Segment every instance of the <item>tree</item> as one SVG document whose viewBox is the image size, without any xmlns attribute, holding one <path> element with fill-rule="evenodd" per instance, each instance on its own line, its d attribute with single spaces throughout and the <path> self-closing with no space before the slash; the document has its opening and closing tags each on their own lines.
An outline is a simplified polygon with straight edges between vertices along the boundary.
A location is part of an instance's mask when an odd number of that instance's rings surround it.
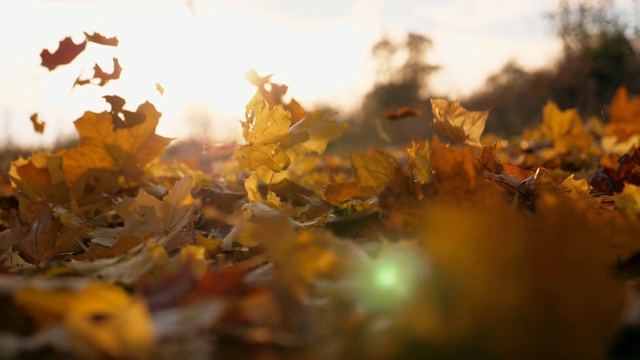
<svg viewBox="0 0 640 360">
<path fill-rule="evenodd" d="M 427 62 L 426 55 L 433 45 L 431 38 L 415 33 L 409 33 L 403 42 L 396 42 L 385 36 L 372 47 L 372 55 L 377 63 L 376 81 L 370 91 L 365 95 L 360 110 L 353 128 L 352 133 L 360 139 L 375 144 L 383 144 L 376 130 L 376 122 L 381 120 L 384 111 L 397 109 L 406 106 L 421 108 L 425 106 L 427 96 L 429 92 L 428 79 L 440 67 Z M 386 124 L 382 123 L 383 131 L 387 133 L 394 142 L 402 143 L 423 135 L 428 131 L 428 123 L 424 118 L 404 119 L 401 123 Z"/>
</svg>

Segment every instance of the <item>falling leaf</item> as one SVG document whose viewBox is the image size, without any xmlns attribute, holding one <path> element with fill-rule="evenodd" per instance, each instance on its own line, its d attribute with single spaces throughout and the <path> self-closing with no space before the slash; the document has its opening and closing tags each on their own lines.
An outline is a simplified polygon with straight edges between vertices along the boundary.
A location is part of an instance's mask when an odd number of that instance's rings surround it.
<svg viewBox="0 0 640 360">
<path fill-rule="evenodd" d="M 38 113 L 35 113 L 31 115 L 30 119 L 33 125 L 34 131 L 41 134 L 44 132 L 45 127 L 46 123 L 39 120 L 39 118 Z"/>
<path fill-rule="evenodd" d="M 436 129 L 453 140 L 459 142 L 472 146 L 482 146 L 480 142 L 480 138 L 484 130 L 488 115 L 488 111 L 469 111 L 460 105 L 458 100 L 451 102 L 444 99 L 431 99 L 432 111 L 435 117 L 431 125 Z"/>
<path fill-rule="evenodd" d="M 294 124 L 290 129 L 291 136 L 295 137 L 301 134 L 305 134 L 306 141 L 292 146 L 291 151 L 296 155 L 301 156 L 307 154 L 314 153 L 320 155 L 324 153 L 329 142 L 339 137 L 349 126 L 345 123 L 336 123 L 332 113 L 325 111 L 315 111 Z"/>
<path fill-rule="evenodd" d="M 156 83 L 155 85 L 156 89 L 160 94 L 160 95 L 164 95 L 165 89 L 160 83 Z"/>
<path fill-rule="evenodd" d="M 84 41 L 76 45 L 70 37 L 66 37 L 60 41 L 58 49 L 53 54 L 47 49 L 42 50 L 40 56 L 42 60 L 41 65 L 47 68 L 51 71 L 61 65 L 69 64 L 72 61 L 86 48 L 87 41 Z"/>
<path fill-rule="evenodd" d="M 609 111 L 610 115 L 609 123 L 605 127 L 605 132 L 610 135 L 615 135 L 619 142 L 625 141 L 640 132 L 640 98 L 635 98 L 629 99 L 626 87 L 620 87 L 616 92 L 612 100 Z"/>
<path fill-rule="evenodd" d="M 63 159 L 63 168 L 68 180 L 72 184 L 82 175 L 91 170 L 106 170 L 124 176 L 125 181 L 138 181 L 146 165 L 159 156 L 171 140 L 154 133 L 161 115 L 150 102 L 146 102 L 138 107 L 136 112 L 145 115 L 145 120 L 141 124 L 128 128 L 121 128 L 114 131 L 111 113 L 105 112 L 99 113 L 87 112 L 74 123 L 80 137 L 80 143 L 76 149 L 64 150 L 60 153 Z"/>
<path fill-rule="evenodd" d="M 85 37 L 87 41 L 102 45 L 109 46 L 118 46 L 119 42 L 119 41 L 116 36 L 108 38 L 99 33 L 95 32 L 91 34 L 84 32 Z"/>
<path fill-rule="evenodd" d="M 291 124 L 290 114 L 280 105 L 270 110 L 258 91 L 246 108 L 246 121 L 242 123 L 243 135 L 248 144 L 238 147 L 234 153 L 234 157 L 247 169 L 254 170 L 261 166 L 265 166 L 274 172 L 278 172 L 286 169 L 289 165 L 291 160 L 287 153 L 287 149 L 282 145 L 282 141 L 289 137 L 289 128 Z"/>
<path fill-rule="evenodd" d="M 89 84 L 94 84 L 99 86 L 103 86 L 107 84 L 110 80 L 114 80 L 119 79 L 122 69 L 117 58 L 113 58 L 113 72 L 109 73 L 104 72 L 101 67 L 97 64 L 94 65 L 94 73 L 92 78 L 85 79 L 77 78 L 73 86 L 81 86 Z M 92 81 L 94 80 L 98 80 L 98 82 Z"/>
<path fill-rule="evenodd" d="M 390 120 L 398 120 L 410 117 L 413 117 L 422 115 L 422 111 L 408 107 L 403 107 L 395 111 L 391 111 L 389 110 L 385 111 L 383 115 L 385 119 Z"/>
</svg>

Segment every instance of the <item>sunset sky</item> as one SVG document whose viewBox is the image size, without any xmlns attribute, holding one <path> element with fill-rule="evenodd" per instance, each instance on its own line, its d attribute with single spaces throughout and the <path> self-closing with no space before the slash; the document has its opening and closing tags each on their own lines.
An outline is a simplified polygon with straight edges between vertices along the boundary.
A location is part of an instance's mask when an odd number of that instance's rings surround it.
<svg viewBox="0 0 640 360">
<path fill-rule="evenodd" d="M 201 119 L 211 119 L 210 134 L 212 141 L 222 141 L 240 134 L 239 121 L 255 89 L 242 78 L 246 70 L 255 69 L 261 74 L 275 73 L 274 80 L 289 85 L 289 94 L 308 106 L 327 102 L 345 112 L 352 108 L 371 85 L 374 69 L 370 54 L 371 46 L 385 34 L 401 40 L 409 30 L 429 37 L 435 42 L 427 60 L 443 67 L 430 83 L 434 93 L 456 98 L 478 88 L 488 74 L 497 71 L 511 57 L 529 68 L 543 65 L 557 54 L 560 46 L 543 15 L 555 7 L 555 0 L 514 1 L 510 0 L 447 1 L 425 0 L 193 0 L 191 9 L 184 0 L 78 0 L 72 1 L 0 0 L 0 114 L 1 138 L 3 142 L 49 144 L 62 134 L 73 134 L 73 123 L 85 110 L 102 111 L 107 109 L 102 95 L 116 94 L 125 98 L 130 109 L 149 99 L 163 113 L 158 130 L 162 136 L 183 137 L 189 135 L 189 126 Z M 83 31 L 119 36 L 120 46 L 113 48 L 91 44 L 74 62 L 50 72 L 40 65 L 40 52 L 44 47 L 54 51 L 65 36 L 72 36 L 77 43 L 83 39 Z M 84 70 L 87 76 L 96 62 L 111 71 L 111 57 L 118 57 L 123 68 L 121 79 L 104 87 L 90 86 L 72 88 L 73 81 Z M 48 124 L 44 135 L 35 134 L 28 117 L 35 112 Z M 162 97 L 154 88 L 158 82 L 167 90 Z"/>
</svg>

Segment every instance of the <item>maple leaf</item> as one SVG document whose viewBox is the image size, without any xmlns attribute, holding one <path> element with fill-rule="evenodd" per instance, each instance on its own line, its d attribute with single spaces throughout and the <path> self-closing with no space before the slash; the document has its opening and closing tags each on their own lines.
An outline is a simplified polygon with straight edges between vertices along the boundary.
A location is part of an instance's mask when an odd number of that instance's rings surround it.
<svg viewBox="0 0 640 360">
<path fill-rule="evenodd" d="M 57 220 L 53 218 L 53 212 L 51 207 L 45 203 L 41 203 L 39 215 L 28 228 L 24 229 L 16 218 L 11 222 L 11 231 L 15 239 L 14 246 L 24 260 L 30 263 L 37 265 L 50 259 L 57 255 L 77 251 L 83 249 L 77 239 L 84 230 L 80 228 L 71 229 L 64 226 Z"/>
<path fill-rule="evenodd" d="M 58 67 L 58 66 L 68 64 L 76 58 L 81 52 L 85 50 L 88 41 L 84 41 L 76 45 L 70 37 L 66 37 L 60 41 L 58 49 L 53 54 L 47 49 L 43 49 L 40 55 L 42 61 L 41 65 L 47 68 L 51 71 Z"/>
<path fill-rule="evenodd" d="M 261 166 L 265 166 L 275 172 L 279 172 L 287 168 L 292 160 L 287 153 L 286 141 L 295 144 L 290 135 L 289 129 L 291 122 L 290 114 L 280 105 L 270 109 L 261 94 L 257 92 L 246 108 L 245 116 L 247 121 L 242 122 L 243 135 L 248 144 L 240 146 L 235 150 L 234 155 L 243 167 L 252 171 Z"/>
<path fill-rule="evenodd" d="M 583 126 L 582 121 L 576 109 L 569 109 L 561 111 L 554 102 L 548 100 L 543 109 L 543 123 L 541 127 L 542 132 L 545 137 L 553 141 L 554 151 L 561 154 L 569 152 L 572 147 L 583 148 L 588 148 L 593 141 L 593 137 Z"/>
<path fill-rule="evenodd" d="M 488 111 L 469 111 L 460 105 L 458 100 L 451 102 L 444 99 L 431 99 L 432 111 L 435 117 L 432 122 L 432 126 L 453 140 L 473 146 L 482 146 L 480 142 L 480 138 L 484 130 L 488 115 Z"/>
<path fill-rule="evenodd" d="M 82 86 L 89 84 L 94 84 L 99 86 L 103 86 L 107 84 L 110 80 L 114 80 L 119 79 L 122 69 L 117 58 L 113 58 L 113 70 L 111 73 L 107 73 L 97 64 L 94 65 L 94 72 L 93 77 L 86 79 L 82 79 L 79 77 L 75 80 L 74 85 Z M 98 80 L 98 82 L 93 82 L 93 80 Z"/>
<path fill-rule="evenodd" d="M 630 138 L 634 135 L 640 133 L 640 98 L 629 99 L 626 87 L 620 87 L 616 92 L 610 106 L 609 111 L 610 115 L 609 122 L 605 127 L 605 132 L 610 135 L 615 135 L 620 143 Z"/>
<path fill-rule="evenodd" d="M 145 116 L 143 123 L 127 128 L 121 128 L 114 130 L 112 117 L 110 113 L 106 112 L 99 113 L 87 112 L 80 118 L 73 122 L 80 136 L 80 142 L 77 148 L 63 151 L 59 152 L 63 159 L 63 168 L 68 181 L 72 184 L 82 175 L 92 170 L 109 171 L 122 176 L 126 182 L 138 182 L 145 166 L 160 155 L 171 140 L 155 134 L 155 129 L 161 115 L 150 102 L 146 102 L 138 107 L 137 112 Z"/>
<path fill-rule="evenodd" d="M 32 123 L 34 130 L 38 133 L 42 134 L 44 131 L 46 123 L 39 120 L 39 118 L 38 113 L 35 113 L 30 116 L 30 120 Z"/>
<path fill-rule="evenodd" d="M 186 225 L 190 211 L 189 207 L 193 200 L 190 193 L 195 185 L 195 179 L 187 176 L 175 183 L 173 187 L 169 190 L 167 195 L 160 200 L 141 189 L 135 198 L 126 197 L 115 207 L 118 214 L 125 220 L 125 227 L 119 232 L 123 234 L 143 236 L 155 234 L 159 234 L 176 233 Z"/>
<path fill-rule="evenodd" d="M 109 46 L 118 46 L 119 42 L 119 41 L 116 36 L 108 38 L 99 33 L 95 32 L 91 34 L 87 33 L 88 32 L 83 32 L 87 41 L 102 45 Z"/>
<path fill-rule="evenodd" d="M 324 153 L 329 142 L 339 137 L 349 126 L 345 123 L 336 123 L 333 119 L 333 114 L 326 111 L 315 111 L 309 114 L 293 125 L 290 129 L 291 135 L 295 138 L 300 137 L 304 134 L 307 139 L 303 142 L 292 146 L 291 151 L 297 155 L 303 155 L 313 153 L 320 155 Z"/>
<path fill-rule="evenodd" d="M 383 117 L 388 120 L 398 120 L 410 117 L 413 117 L 422 115 L 422 111 L 409 107 L 403 107 L 395 111 L 388 110 L 384 112 Z"/>
</svg>

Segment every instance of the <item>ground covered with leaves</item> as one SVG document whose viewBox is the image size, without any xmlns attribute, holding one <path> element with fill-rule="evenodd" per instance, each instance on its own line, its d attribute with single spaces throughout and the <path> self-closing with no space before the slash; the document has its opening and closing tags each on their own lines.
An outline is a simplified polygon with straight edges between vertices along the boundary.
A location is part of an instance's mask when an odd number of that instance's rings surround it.
<svg viewBox="0 0 640 360">
<path fill-rule="evenodd" d="M 81 141 L 74 148 L 38 153 L 13 161 L 0 184 L 0 317 L 0 346 L 3 357 L 147 358 L 359 358 L 368 359 L 413 358 L 456 359 L 638 358 L 640 246 L 640 158 L 640 99 L 631 99 L 622 87 L 611 102 L 608 119 L 582 119 L 574 109 L 561 110 L 550 100 L 543 109 L 544 123 L 510 140 L 482 134 L 490 113 L 467 110 L 456 101 L 431 100 L 435 136 L 398 147 L 350 154 L 348 158 L 324 155 L 328 142 L 337 141 L 346 124 L 336 122 L 328 111 L 308 112 L 294 100 L 283 101 L 286 88 L 252 72 L 247 77 L 258 89 L 246 108 L 242 144 L 212 147 L 179 159 L 162 156 L 171 140 L 154 133 L 162 114 L 149 102 L 127 111 L 124 98 L 105 96 L 111 110 L 100 113 L 87 112 L 74 123 Z M 42 63 L 49 68 L 72 61 L 69 54 L 46 53 Z M 403 117 L 419 114 L 421 109 L 391 109 L 385 121 L 403 122 Z M 35 116 L 34 128 L 44 127 Z"/>
</svg>

